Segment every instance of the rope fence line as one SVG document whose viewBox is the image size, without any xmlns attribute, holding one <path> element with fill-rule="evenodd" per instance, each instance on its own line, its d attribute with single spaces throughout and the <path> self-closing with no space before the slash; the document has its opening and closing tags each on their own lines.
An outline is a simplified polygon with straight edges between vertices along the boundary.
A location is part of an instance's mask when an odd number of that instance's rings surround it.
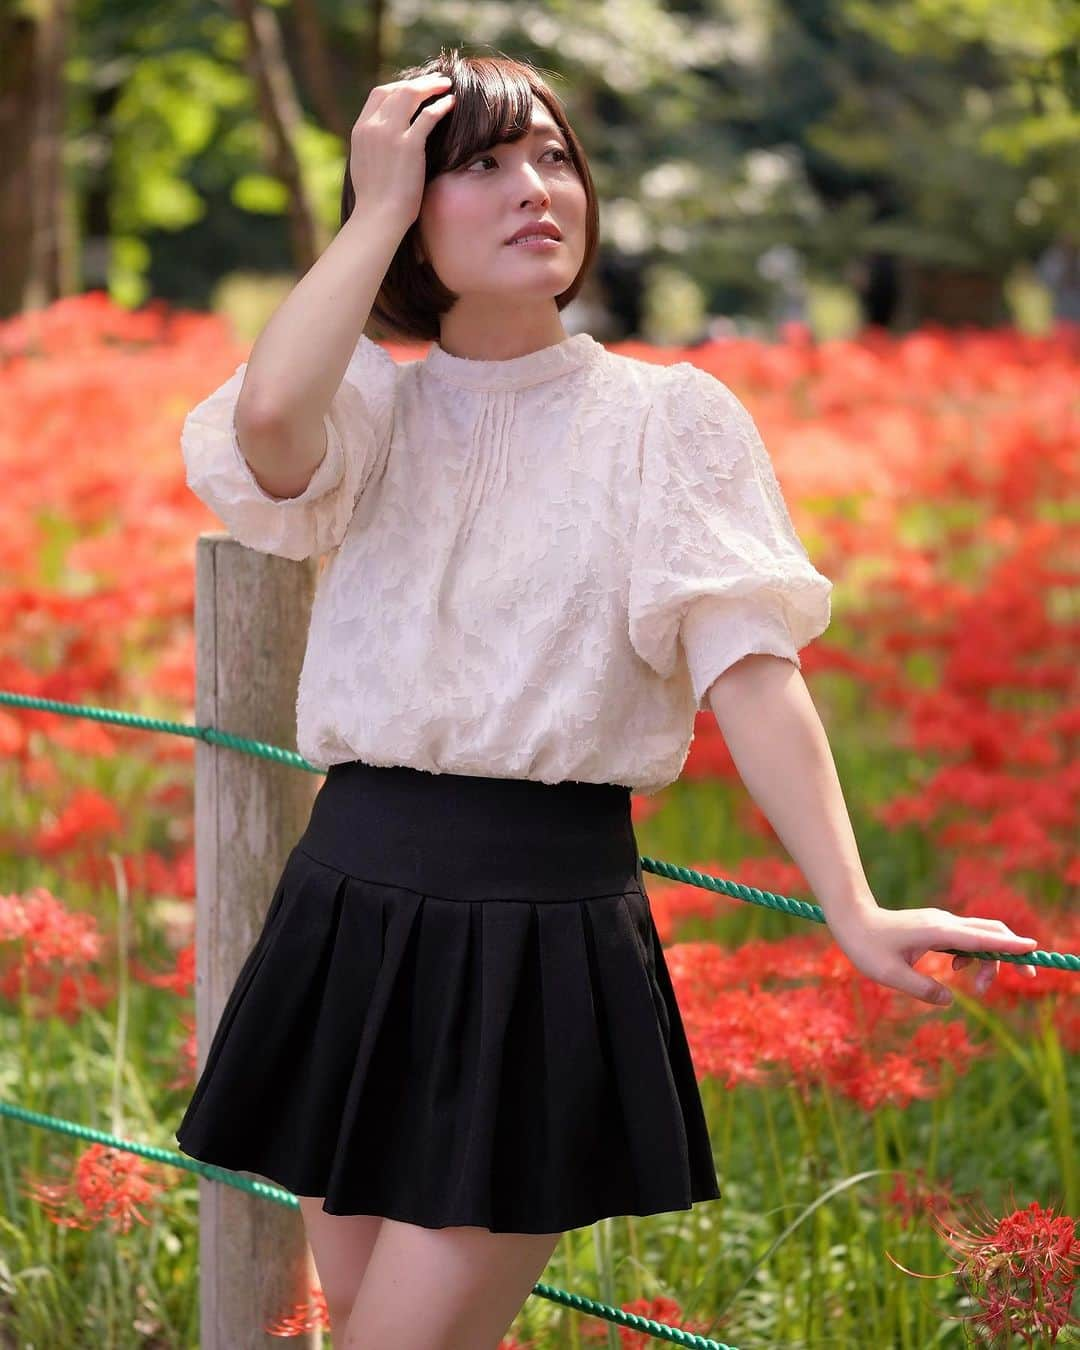
<svg viewBox="0 0 1080 1350">
<path fill-rule="evenodd" d="M 131 727 L 190 737 L 320 774 L 324 772 L 296 752 L 249 738 L 236 736 L 213 727 L 183 723 L 86 705 L 73 704 L 0 690 L 0 705 L 6 704 L 65 715 L 84 717 Z M 743 901 L 823 924 L 827 921 L 821 907 L 813 903 L 782 896 L 643 855 L 640 860 L 643 869 L 668 878 L 724 894 Z M 1041 966 L 1062 970 L 1080 971 L 1080 954 L 1060 953 L 1038 949 L 1025 954 L 965 949 L 941 949 L 945 954 L 970 956 L 982 959 Z"/>
<path fill-rule="evenodd" d="M 193 1172 L 237 1189 L 251 1193 L 287 1208 L 299 1209 L 299 1201 L 291 1192 L 270 1183 L 259 1181 L 167 1149 L 134 1141 L 72 1121 L 40 1113 L 0 1100 L 0 1115 L 35 1126 L 48 1129 Z M 688 1332 L 538 1281 L 531 1292 L 578 1311 L 602 1318 L 662 1340 L 700 1350 L 738 1350 L 734 1346 Z"/>
<path fill-rule="evenodd" d="M 87 718 L 135 728 L 185 736 L 320 774 L 324 772 L 294 751 L 249 738 L 235 736 L 213 727 L 188 724 L 110 709 L 62 702 L 0 689 L 0 704 Z M 176 1151 L 128 1140 L 63 1118 L 46 1115 L 0 1100 L 0 1116 L 101 1144 L 171 1166 L 181 1168 L 296 1210 L 300 1203 L 289 1191 L 195 1159 Z M 736 1350 L 736 1347 L 634 1314 L 539 1281 L 531 1292 L 559 1304 L 643 1333 L 652 1338 L 700 1350 Z M 825 925 L 826 919 L 822 907 L 642 855 L 640 861 L 645 871 Z M 1061 970 L 1080 971 L 1080 955 L 1039 950 L 1024 954 L 942 949 L 948 954 L 1043 966 Z"/>
</svg>

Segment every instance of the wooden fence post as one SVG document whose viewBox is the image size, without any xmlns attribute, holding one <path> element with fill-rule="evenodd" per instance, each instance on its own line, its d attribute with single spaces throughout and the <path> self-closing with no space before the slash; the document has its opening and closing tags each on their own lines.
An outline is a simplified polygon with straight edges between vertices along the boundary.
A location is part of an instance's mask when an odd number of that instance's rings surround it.
<svg viewBox="0 0 1080 1350">
<path fill-rule="evenodd" d="M 306 770 L 206 742 L 196 742 L 195 771 L 196 907 L 196 1030 L 200 1073 L 227 995 L 245 956 L 256 939 L 289 851 L 304 831 L 321 778 Z M 297 562 L 251 550 L 223 532 L 205 532 L 196 541 L 196 722 L 295 750 L 295 702 L 317 572 L 317 560 Z M 199 1182 L 200 1350 L 261 1350 L 281 1343 L 261 1328 L 292 1305 L 306 1302 L 317 1279 L 300 1212 L 201 1176 Z M 310 1350 L 322 1345 L 321 1331 L 314 1330 L 290 1342 Z"/>
</svg>

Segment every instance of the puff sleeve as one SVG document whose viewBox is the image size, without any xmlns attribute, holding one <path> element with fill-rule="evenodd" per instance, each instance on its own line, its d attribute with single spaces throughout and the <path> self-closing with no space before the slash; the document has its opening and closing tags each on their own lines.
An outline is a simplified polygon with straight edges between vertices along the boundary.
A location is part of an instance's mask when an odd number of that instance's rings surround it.
<svg viewBox="0 0 1080 1350">
<path fill-rule="evenodd" d="M 629 638 L 636 652 L 663 678 L 673 675 L 682 647 L 697 709 L 707 708 L 707 690 L 714 679 L 743 656 L 758 652 L 786 657 L 801 669 L 798 651 L 826 629 L 830 621 L 832 582 L 816 570 L 795 530 L 770 459 L 750 413 L 727 386 L 707 372 L 685 361 L 666 368 L 643 431 L 640 502 L 633 546 L 629 595 Z"/>
<path fill-rule="evenodd" d="M 389 449 L 398 365 L 381 345 L 362 335 L 324 417 L 326 452 L 302 494 L 291 498 L 277 498 L 263 490 L 243 456 L 235 430 L 234 413 L 247 362 L 240 365 L 231 377 L 187 413 L 180 436 L 187 485 L 224 523 L 233 537 L 255 550 L 298 560 L 328 552 L 340 544 L 367 481 Z"/>
</svg>

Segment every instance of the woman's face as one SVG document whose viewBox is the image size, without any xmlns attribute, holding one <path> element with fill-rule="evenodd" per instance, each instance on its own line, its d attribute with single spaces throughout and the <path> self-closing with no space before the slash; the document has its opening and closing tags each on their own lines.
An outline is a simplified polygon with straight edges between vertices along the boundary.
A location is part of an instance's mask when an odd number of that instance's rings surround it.
<svg viewBox="0 0 1080 1350">
<path fill-rule="evenodd" d="M 460 167 L 434 177 L 426 187 L 418 220 L 418 237 L 423 253 L 445 286 L 462 297 L 473 294 L 550 298 L 570 287 L 585 257 L 586 190 L 574 167 L 561 130 L 544 103 L 535 99 L 530 133 L 515 143 L 503 143 L 477 154 Z M 523 225 L 539 220 L 553 222 L 562 235 L 555 247 L 535 249 L 510 245 L 505 242 Z"/>
</svg>

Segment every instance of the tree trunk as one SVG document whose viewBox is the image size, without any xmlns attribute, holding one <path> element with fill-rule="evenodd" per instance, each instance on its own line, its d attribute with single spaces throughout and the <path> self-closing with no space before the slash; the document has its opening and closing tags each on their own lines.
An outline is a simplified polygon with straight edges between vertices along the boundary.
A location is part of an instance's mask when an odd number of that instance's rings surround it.
<svg viewBox="0 0 1080 1350">
<path fill-rule="evenodd" d="M 323 127 L 345 139 L 350 129 L 337 92 L 336 71 L 327 46 L 321 17 L 313 0 L 293 0 L 286 23 L 291 16 L 291 29 L 296 35 L 299 64 L 305 86 L 318 119 Z"/>
<path fill-rule="evenodd" d="M 327 242 L 312 209 L 295 149 L 296 137 L 302 118 L 290 69 L 285 59 L 277 17 L 273 10 L 252 0 L 234 0 L 235 11 L 245 28 L 248 38 L 247 66 L 254 85 L 258 108 L 268 140 L 267 160 L 270 171 L 284 183 L 287 192 L 289 232 L 295 269 L 300 276 L 313 265 Z"/>
<path fill-rule="evenodd" d="M 964 327 L 989 328 L 1008 323 L 1011 317 L 1004 296 L 1002 277 L 995 271 L 983 271 L 927 262 L 901 259 L 899 266 L 900 292 L 895 318 L 897 327 L 907 330 L 933 323 L 945 327 Z"/>
<path fill-rule="evenodd" d="M 62 159 L 65 113 L 63 66 L 66 54 L 68 13 L 67 0 L 44 0 L 29 13 L 0 12 L 0 240 L 0 316 L 6 317 L 48 304 L 74 288 L 68 240 Z"/>
</svg>

